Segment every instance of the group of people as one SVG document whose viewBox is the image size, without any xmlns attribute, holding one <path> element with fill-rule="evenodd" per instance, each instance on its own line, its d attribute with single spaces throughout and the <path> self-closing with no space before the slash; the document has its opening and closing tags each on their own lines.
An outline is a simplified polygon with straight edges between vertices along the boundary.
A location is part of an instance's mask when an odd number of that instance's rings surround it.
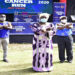
<svg viewBox="0 0 75 75">
<path fill-rule="evenodd" d="M 59 57 L 60 63 L 62 63 L 66 60 L 65 55 L 65 49 L 66 51 L 67 57 L 67 61 L 70 63 L 72 63 L 73 57 L 73 50 L 72 46 L 73 44 L 72 31 L 72 27 L 73 27 L 71 23 L 67 23 L 67 17 L 65 16 L 61 16 L 60 19 L 60 23 L 56 24 L 56 27 L 54 24 L 47 22 L 49 18 L 50 15 L 47 13 L 42 13 L 40 14 L 39 15 L 39 22 L 37 23 L 33 23 L 35 24 L 31 25 L 31 29 L 32 29 L 34 33 L 33 42 L 32 47 L 33 45 L 33 70 L 38 71 L 52 71 L 53 69 L 53 50 L 52 39 L 53 35 L 57 35 L 57 41 L 58 47 Z M 13 28 L 12 27 L 11 23 L 6 21 L 6 15 L 2 14 L 0 14 L 0 47 L 2 44 L 3 50 L 3 60 L 4 62 L 8 62 L 7 57 L 7 52 L 9 40 L 9 30 Z"/>
</svg>

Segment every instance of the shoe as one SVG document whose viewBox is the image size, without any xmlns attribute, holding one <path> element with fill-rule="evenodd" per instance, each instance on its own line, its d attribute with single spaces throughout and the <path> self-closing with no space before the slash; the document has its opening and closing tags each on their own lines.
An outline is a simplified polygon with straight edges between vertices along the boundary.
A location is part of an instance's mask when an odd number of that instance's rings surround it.
<svg viewBox="0 0 75 75">
<path fill-rule="evenodd" d="M 3 61 L 8 63 L 8 60 L 7 59 L 3 59 Z"/>
<path fill-rule="evenodd" d="M 68 60 L 69 63 L 72 63 L 72 60 Z"/>
<path fill-rule="evenodd" d="M 63 62 L 61 59 L 60 63 L 64 63 L 64 59 Z"/>
</svg>

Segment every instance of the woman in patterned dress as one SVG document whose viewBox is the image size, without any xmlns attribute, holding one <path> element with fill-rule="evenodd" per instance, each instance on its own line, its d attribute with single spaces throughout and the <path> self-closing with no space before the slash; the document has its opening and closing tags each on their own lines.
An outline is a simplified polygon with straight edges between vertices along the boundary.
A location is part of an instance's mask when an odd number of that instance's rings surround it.
<svg viewBox="0 0 75 75">
<path fill-rule="evenodd" d="M 43 13 L 39 15 L 40 20 L 39 23 L 34 23 L 31 27 L 34 33 L 33 42 L 33 70 L 38 71 L 52 71 L 53 69 L 53 62 L 52 64 L 53 58 L 53 51 L 52 40 L 52 36 L 53 36 L 55 32 L 54 29 L 54 25 L 50 23 L 47 22 L 48 18 L 49 18 L 49 14 L 45 13 Z"/>
</svg>

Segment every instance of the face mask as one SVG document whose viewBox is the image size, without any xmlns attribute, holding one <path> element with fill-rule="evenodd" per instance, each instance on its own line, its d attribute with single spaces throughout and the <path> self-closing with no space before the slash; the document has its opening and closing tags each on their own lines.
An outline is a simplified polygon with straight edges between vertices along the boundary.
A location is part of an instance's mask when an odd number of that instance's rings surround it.
<svg viewBox="0 0 75 75">
<path fill-rule="evenodd" d="M 41 21 L 39 22 L 46 23 L 47 21 L 47 19 L 43 18 L 39 20 Z"/>
<path fill-rule="evenodd" d="M 65 19 L 60 21 L 63 23 L 66 23 L 68 21 Z"/>
<path fill-rule="evenodd" d="M 0 21 L 5 21 L 7 19 L 5 18 L 0 18 Z"/>
</svg>

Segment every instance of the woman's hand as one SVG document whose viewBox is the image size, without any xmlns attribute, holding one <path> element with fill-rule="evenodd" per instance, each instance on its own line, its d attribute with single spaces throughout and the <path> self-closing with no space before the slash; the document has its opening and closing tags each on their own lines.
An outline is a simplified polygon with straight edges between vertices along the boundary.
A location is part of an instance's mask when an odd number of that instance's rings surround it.
<svg viewBox="0 0 75 75">
<path fill-rule="evenodd" d="M 51 28 L 47 28 L 46 31 L 48 31 L 53 30 Z"/>
<path fill-rule="evenodd" d="M 69 29 L 73 28 L 73 25 L 71 24 L 67 24 L 65 28 Z"/>
<path fill-rule="evenodd" d="M 0 29 L 4 28 L 2 27 L 4 26 L 0 25 Z"/>
<path fill-rule="evenodd" d="M 41 30 L 42 33 L 46 33 L 46 31 L 45 30 Z"/>
</svg>

